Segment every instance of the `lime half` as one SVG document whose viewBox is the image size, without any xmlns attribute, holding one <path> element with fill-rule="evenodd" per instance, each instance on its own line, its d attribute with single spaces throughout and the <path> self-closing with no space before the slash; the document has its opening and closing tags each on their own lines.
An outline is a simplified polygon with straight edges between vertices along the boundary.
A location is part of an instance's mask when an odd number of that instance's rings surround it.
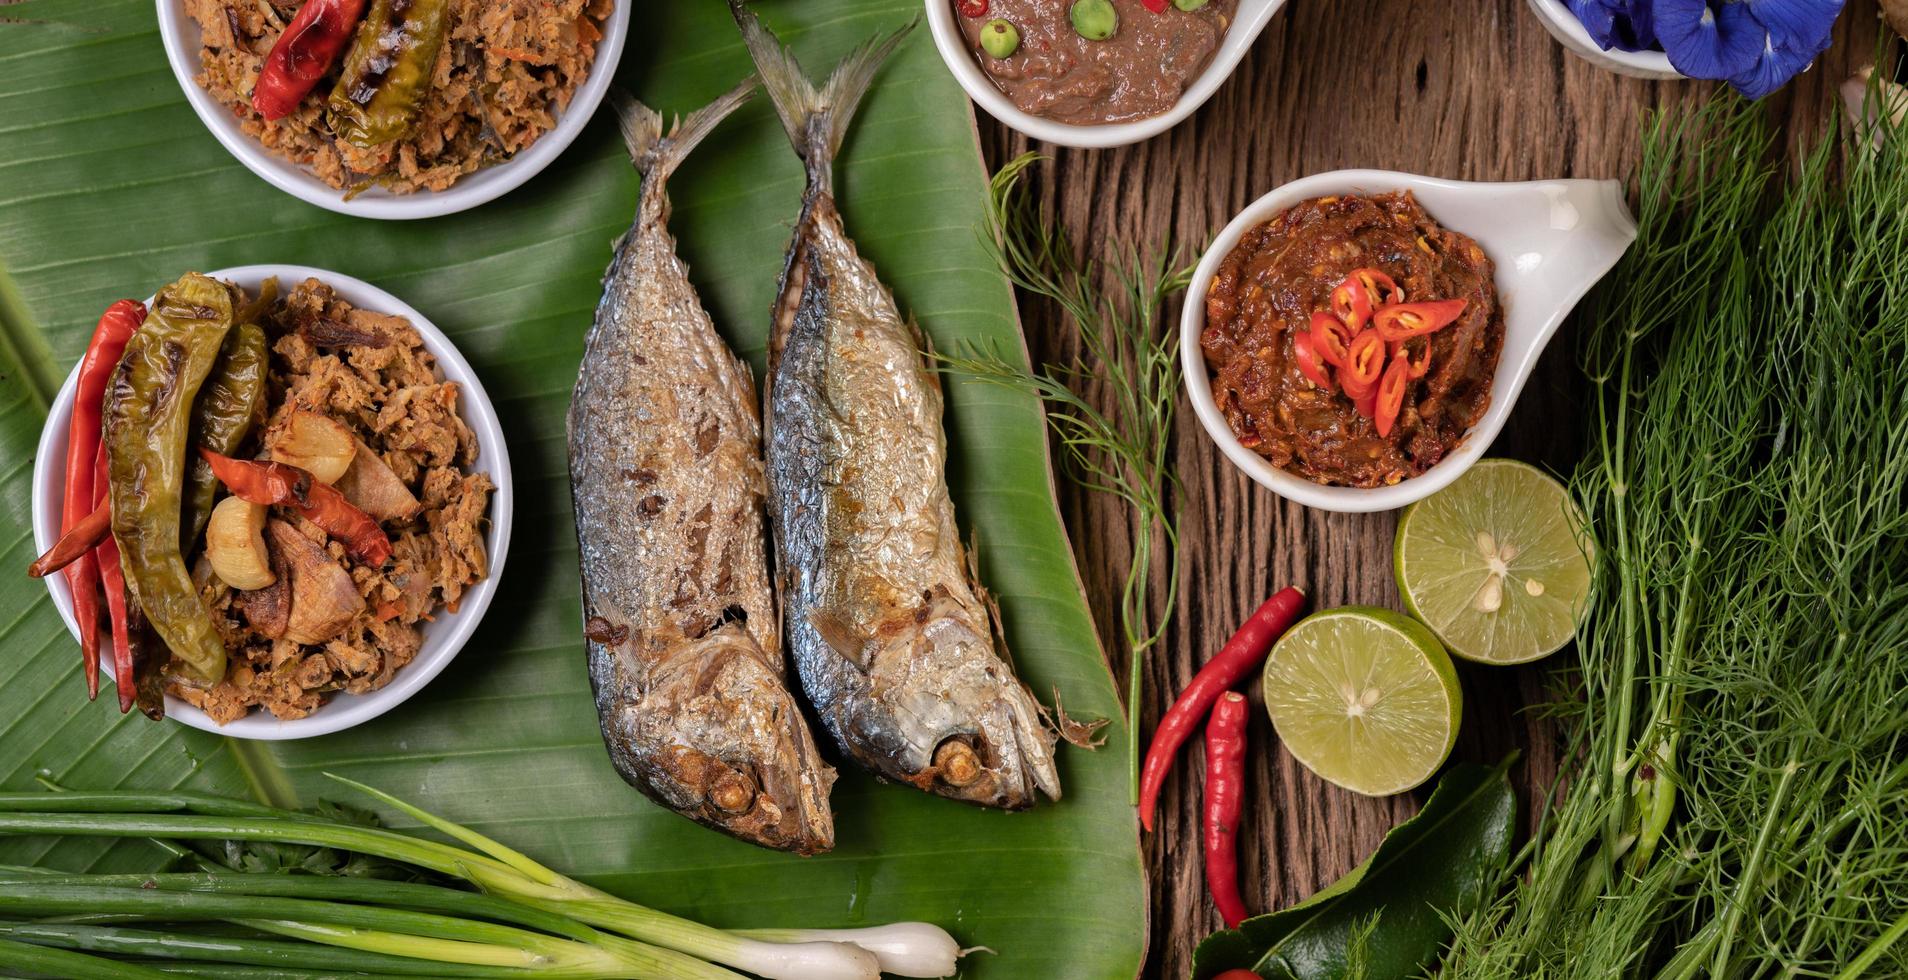
<svg viewBox="0 0 1908 980">
<path fill-rule="evenodd" d="M 1315 774 L 1336 785 L 1369 796 L 1391 795 L 1416 787 L 1435 773 L 1453 747 L 1461 715 L 1461 692 L 1451 661 L 1433 635 L 1421 624 L 1393 611 L 1369 607 L 1347 607 L 1314 614 L 1292 627 L 1270 653 L 1263 679 L 1264 698 L 1273 723 L 1288 751 Z"/>
<path fill-rule="evenodd" d="M 1399 520 L 1394 555 L 1397 581 L 1407 609 L 1433 631 L 1453 655 L 1488 664 L 1519 664 L 1551 655 L 1570 641 L 1591 580 L 1590 560 L 1578 538 L 1579 514 L 1561 484 L 1532 466 L 1513 460 L 1483 459 L 1449 487 L 1407 509 Z"/>
</svg>

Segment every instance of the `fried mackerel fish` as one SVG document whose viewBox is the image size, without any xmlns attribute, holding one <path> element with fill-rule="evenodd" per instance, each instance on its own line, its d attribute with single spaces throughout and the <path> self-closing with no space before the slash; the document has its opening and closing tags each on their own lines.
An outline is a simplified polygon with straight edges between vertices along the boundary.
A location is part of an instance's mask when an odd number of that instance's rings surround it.
<svg viewBox="0 0 1908 980">
<path fill-rule="evenodd" d="M 946 452 L 940 388 L 922 359 L 923 338 L 900 316 L 893 298 L 847 236 L 832 196 L 832 163 L 858 102 L 880 64 L 906 33 L 905 29 L 851 53 L 821 92 L 811 85 L 793 59 L 746 8 L 731 3 L 753 57 L 807 173 L 807 189 L 788 256 L 772 329 L 768 464 L 789 642 L 807 698 L 846 754 L 882 776 L 965 802 L 1007 808 L 1031 806 L 1037 788 L 1056 800 L 1061 792 L 1053 757 L 1055 739 L 1030 693 L 995 649 L 991 611 L 971 576 L 945 479 Z"/>
<path fill-rule="evenodd" d="M 569 454 L 580 549 L 588 658 L 602 732 L 618 773 L 652 799 L 692 819 L 756 844 L 808 854 L 832 848 L 833 826 L 827 798 L 836 773 L 821 758 L 785 680 L 775 602 L 767 566 L 759 421 L 750 372 L 726 347 L 696 295 L 667 228 L 666 181 L 684 157 L 753 90 L 753 80 L 687 118 L 665 139 L 659 115 L 623 96 L 617 106 L 630 155 L 644 175 L 636 220 L 617 248 L 591 332 L 569 414 Z"/>
</svg>

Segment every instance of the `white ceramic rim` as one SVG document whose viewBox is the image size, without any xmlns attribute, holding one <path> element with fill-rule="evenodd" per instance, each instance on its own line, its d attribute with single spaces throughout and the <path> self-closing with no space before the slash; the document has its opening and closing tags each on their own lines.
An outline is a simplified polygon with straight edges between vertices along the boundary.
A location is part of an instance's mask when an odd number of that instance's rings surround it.
<svg viewBox="0 0 1908 980">
<path fill-rule="evenodd" d="M 309 276 L 332 286 L 338 296 L 357 307 L 406 317 L 419 332 L 425 348 L 436 358 L 445 379 L 460 384 L 462 415 L 478 440 L 479 458 L 472 472 L 487 472 L 496 488 L 489 509 L 490 530 L 486 540 L 489 573 L 464 594 L 457 612 L 440 611 L 435 621 L 423 627 L 424 642 L 417 657 L 382 688 L 363 695 L 338 693 L 307 718 L 282 722 L 261 709 L 222 727 L 199 709 L 169 694 L 165 700 L 166 715 L 190 727 L 242 739 L 273 741 L 307 738 L 351 728 L 388 712 L 414 695 L 445 669 L 476 630 L 493 597 L 508 554 L 514 502 L 511 466 L 494 406 L 473 369 L 441 331 L 415 309 L 382 289 L 350 276 L 300 265 L 259 264 L 218 270 L 207 274 L 255 290 L 263 280 L 276 275 L 287 289 Z M 44 552 L 59 536 L 67 440 L 78 370 L 77 364 L 54 399 L 39 443 L 33 480 L 32 514 L 36 551 Z M 56 574 L 44 580 L 54 603 L 77 644 L 79 632 L 65 576 Z M 103 657 L 102 674 L 112 677 L 111 657 Z M 112 699 L 110 685 L 102 683 L 102 698 Z"/>
<path fill-rule="evenodd" d="M 1343 170 L 1312 175 L 1277 187 L 1248 206 L 1214 238 L 1195 270 L 1181 315 L 1180 370 L 1191 404 L 1206 433 L 1230 461 L 1252 479 L 1281 496 L 1307 506 L 1333 512 L 1366 513 L 1404 508 L 1450 485 L 1486 453 L 1510 415 L 1535 364 L 1567 314 L 1603 274 L 1589 277 L 1569 292 L 1555 298 L 1557 304 L 1539 335 L 1514 351 L 1507 340 L 1492 382 L 1489 408 L 1445 458 L 1424 473 L 1386 487 L 1358 488 L 1321 485 L 1279 468 L 1240 442 L 1213 399 L 1206 360 L 1199 341 L 1205 325 L 1205 300 L 1218 266 L 1249 230 L 1302 200 L 1330 194 L 1383 192 L 1402 189 L 1459 191 L 1476 184 L 1387 171 Z M 1599 193 L 1613 195 L 1624 222 L 1630 221 L 1619 186 L 1611 180 Z M 1491 256 L 1498 265 L 1502 292 L 1502 256 Z M 1489 251 L 1490 244 L 1474 234 L 1480 245 Z M 1540 186 L 1554 181 L 1521 182 Z"/>
<path fill-rule="evenodd" d="M 590 72 L 553 129 L 506 162 L 468 174 L 446 190 L 396 195 L 374 188 L 346 201 L 343 192 L 327 185 L 296 164 L 273 155 L 241 129 L 236 117 L 193 80 L 199 69 L 198 27 L 184 12 L 181 0 L 157 0 L 159 30 L 171 69 L 193 109 L 214 137 L 249 170 L 274 186 L 303 201 L 337 213 L 375 219 L 406 220 L 436 217 L 472 209 L 510 192 L 540 173 L 578 137 L 607 93 L 624 48 L 632 0 L 616 0 Z"/>
<path fill-rule="evenodd" d="M 1552 36 L 1565 47 L 1582 58 L 1614 72 L 1631 77 L 1662 80 L 1679 79 L 1685 77 L 1672 66 L 1666 53 L 1659 51 L 1642 51 L 1603 50 L 1561 0 L 1527 0 L 1529 5 Z"/>
<path fill-rule="evenodd" d="M 1137 143 L 1169 130 L 1193 114 L 1227 81 L 1268 23 L 1287 0 L 1240 0 L 1238 15 L 1206 70 L 1190 85 L 1172 109 L 1160 115 L 1130 122 L 1078 126 L 1053 121 L 1022 111 L 992 83 L 968 49 L 950 0 L 925 0 L 928 20 L 940 55 L 970 98 L 996 119 L 1030 137 L 1058 145 L 1081 148 L 1105 148 Z"/>
</svg>

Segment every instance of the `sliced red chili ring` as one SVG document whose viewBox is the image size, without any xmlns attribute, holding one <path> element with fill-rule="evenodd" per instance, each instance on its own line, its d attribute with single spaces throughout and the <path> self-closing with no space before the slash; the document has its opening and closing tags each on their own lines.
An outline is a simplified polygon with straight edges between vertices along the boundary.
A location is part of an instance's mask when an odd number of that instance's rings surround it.
<svg viewBox="0 0 1908 980">
<path fill-rule="evenodd" d="M 1364 418 L 1371 419 L 1375 417 L 1378 394 L 1378 387 L 1374 385 L 1353 398 L 1354 409 Z"/>
<path fill-rule="evenodd" d="M 1377 311 L 1373 325 L 1385 341 L 1401 341 L 1434 332 L 1456 321 L 1468 305 L 1465 299 L 1448 300 L 1392 305 Z"/>
<path fill-rule="evenodd" d="M 1386 358 L 1386 345 L 1374 330 L 1367 329 L 1357 335 L 1350 345 L 1345 364 L 1341 367 L 1340 380 L 1347 393 L 1356 398 L 1375 386 L 1383 372 Z"/>
<path fill-rule="evenodd" d="M 989 9 L 989 0 L 957 0 L 957 10 L 961 15 L 969 17 L 978 17 L 985 16 Z"/>
<path fill-rule="evenodd" d="M 1171 0 L 1142 0 L 1143 5 L 1150 11 L 1156 13 L 1164 13 Z"/>
<path fill-rule="evenodd" d="M 1395 341 L 1387 344 L 1391 359 L 1403 361 L 1407 367 L 1408 378 L 1414 380 L 1424 377 L 1428 372 L 1430 367 L 1431 353 L 1428 341 L 1418 346 L 1415 352 L 1410 344 L 1404 341 Z"/>
<path fill-rule="evenodd" d="M 1331 310 L 1354 334 L 1363 329 L 1369 321 L 1373 313 L 1371 298 L 1362 284 L 1354 277 L 1348 277 L 1332 290 L 1330 297 Z"/>
<path fill-rule="evenodd" d="M 1329 392 L 1335 388 L 1329 370 L 1322 361 L 1314 342 L 1315 333 L 1309 331 L 1293 332 L 1294 359 L 1300 371 L 1311 383 Z"/>
<path fill-rule="evenodd" d="M 1409 366 L 1404 359 L 1393 359 L 1385 371 L 1376 389 L 1373 421 L 1379 437 L 1388 437 L 1393 429 L 1401 411 L 1405 393 L 1409 380 Z"/>
<path fill-rule="evenodd" d="M 1394 279 L 1382 270 L 1371 267 L 1362 267 L 1352 271 L 1347 278 L 1359 282 L 1366 292 L 1369 301 L 1375 309 L 1404 302 L 1404 292 L 1397 284 Z"/>
<path fill-rule="evenodd" d="M 1345 363 L 1350 343 L 1354 335 L 1350 328 L 1332 314 L 1325 311 L 1317 311 L 1312 316 L 1310 330 L 1317 353 L 1325 362 L 1335 367 L 1342 367 Z"/>
</svg>

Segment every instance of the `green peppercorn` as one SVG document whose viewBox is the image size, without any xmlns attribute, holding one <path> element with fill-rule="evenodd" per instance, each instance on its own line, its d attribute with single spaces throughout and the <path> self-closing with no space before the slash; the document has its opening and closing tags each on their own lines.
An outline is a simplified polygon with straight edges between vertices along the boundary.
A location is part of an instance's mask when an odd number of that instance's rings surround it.
<svg viewBox="0 0 1908 980">
<path fill-rule="evenodd" d="M 1088 40 L 1100 41 L 1110 39 L 1118 31 L 1118 14 L 1110 0 L 1077 0 L 1070 9 L 1070 20 L 1077 33 Z"/>
<path fill-rule="evenodd" d="M 982 27 L 980 35 L 980 44 L 988 55 L 997 59 L 1004 59 L 1010 57 L 1018 50 L 1020 43 L 1020 35 L 1018 29 L 1007 20 L 998 18 L 989 21 Z"/>
<path fill-rule="evenodd" d="M 1207 5 L 1210 0 L 1173 0 L 1174 6 L 1183 11 L 1191 11 L 1199 9 Z"/>
</svg>

